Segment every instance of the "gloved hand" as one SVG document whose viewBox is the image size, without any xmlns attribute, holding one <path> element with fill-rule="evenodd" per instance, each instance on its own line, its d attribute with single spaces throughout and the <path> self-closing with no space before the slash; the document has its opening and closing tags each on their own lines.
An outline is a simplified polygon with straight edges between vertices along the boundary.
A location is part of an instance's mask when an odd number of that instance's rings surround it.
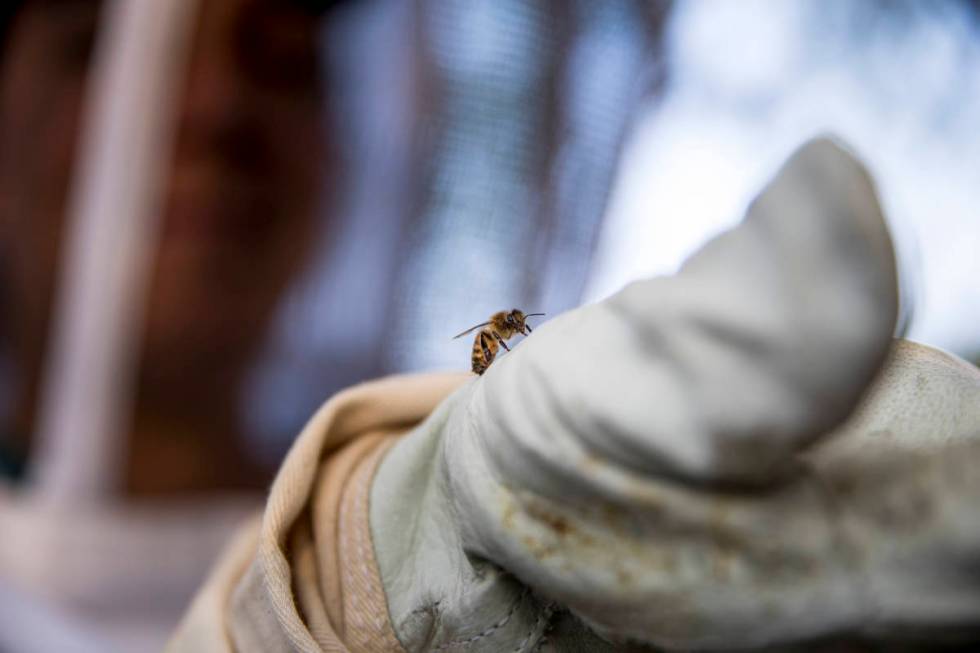
<svg viewBox="0 0 980 653">
<path fill-rule="evenodd" d="M 676 276 L 633 283 L 617 295 L 550 320 L 448 399 L 424 424 L 394 447 L 379 468 L 371 493 L 371 527 L 392 624 L 406 650 L 529 651 L 548 644 L 562 651 L 626 650 L 632 646 L 743 648 L 900 626 L 924 633 L 937 624 L 958 625 L 980 619 L 980 581 L 956 578 L 955 570 L 980 562 L 980 520 L 964 506 L 980 497 L 980 482 L 968 463 L 980 457 L 980 375 L 964 365 L 904 344 L 891 362 L 888 383 L 868 389 L 887 356 L 898 308 L 894 253 L 869 177 L 860 164 L 829 140 L 816 140 L 797 152 L 750 207 L 744 221 L 691 257 Z M 908 521 L 908 497 L 929 516 Z M 831 437 L 865 396 L 859 416 Z M 872 432 L 889 429 L 887 448 Z M 917 374 L 931 389 L 914 389 Z M 955 387 L 957 400 L 940 399 Z"/>
</svg>

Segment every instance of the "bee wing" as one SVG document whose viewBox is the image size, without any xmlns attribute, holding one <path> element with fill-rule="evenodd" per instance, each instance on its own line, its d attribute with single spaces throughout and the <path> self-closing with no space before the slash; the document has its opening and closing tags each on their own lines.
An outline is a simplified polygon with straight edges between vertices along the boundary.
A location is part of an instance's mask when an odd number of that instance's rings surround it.
<svg viewBox="0 0 980 653">
<path fill-rule="evenodd" d="M 489 321 L 477 325 L 472 327 L 453 337 L 454 340 L 473 331 L 481 327 L 482 327 L 487 325 L 491 323 Z"/>
</svg>

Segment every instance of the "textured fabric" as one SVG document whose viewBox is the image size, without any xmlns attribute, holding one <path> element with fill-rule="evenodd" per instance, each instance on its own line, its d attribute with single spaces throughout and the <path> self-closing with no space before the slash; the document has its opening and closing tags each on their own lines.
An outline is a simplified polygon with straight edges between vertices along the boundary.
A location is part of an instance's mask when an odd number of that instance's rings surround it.
<svg viewBox="0 0 980 653">
<path fill-rule="evenodd" d="M 175 652 L 236 651 L 241 653 L 289 651 L 397 652 L 402 650 L 389 623 L 386 601 L 375 561 L 368 516 L 369 489 L 376 466 L 395 437 L 418 422 L 465 377 L 458 375 L 430 375 L 387 379 L 353 388 L 336 396 L 317 413 L 299 437 L 274 481 L 260 526 L 248 525 L 234 542 L 190 608 L 167 650 Z"/>
<path fill-rule="evenodd" d="M 963 638 L 980 619 L 980 586 L 975 577 L 980 548 L 980 371 L 935 350 L 903 342 L 893 345 L 897 284 L 892 248 L 871 181 L 861 165 L 836 144 L 820 139 L 800 149 L 752 204 L 743 223 L 696 252 L 675 277 L 637 282 L 606 301 L 559 316 L 546 323 L 441 405 L 430 419 L 396 445 L 379 468 L 371 503 L 377 557 L 395 630 L 408 651 L 620 651 L 649 646 L 684 649 L 743 649 L 795 646 L 833 638 Z"/>
</svg>

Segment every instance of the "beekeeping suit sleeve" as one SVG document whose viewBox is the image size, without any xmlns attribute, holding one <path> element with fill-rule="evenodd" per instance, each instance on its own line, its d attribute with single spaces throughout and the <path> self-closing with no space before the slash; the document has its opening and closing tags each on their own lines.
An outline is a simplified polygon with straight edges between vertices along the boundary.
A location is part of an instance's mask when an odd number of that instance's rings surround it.
<svg viewBox="0 0 980 653">
<path fill-rule="evenodd" d="M 898 308 L 893 248 L 868 174 L 848 153 L 827 139 L 800 148 L 751 205 L 743 222 L 694 254 L 674 277 L 635 282 L 606 301 L 557 316 L 459 390 L 385 456 L 373 483 L 370 516 L 376 556 L 394 630 L 407 651 L 631 650 L 631 646 L 745 648 L 845 633 L 929 633 L 933 626 L 956 627 L 980 618 L 980 582 L 956 571 L 977 566 L 980 520 L 970 506 L 980 495 L 977 478 L 980 390 L 977 371 L 932 350 L 899 344 L 879 385 L 868 388 L 888 355 Z M 855 422 L 842 426 L 864 395 L 866 402 Z"/>
</svg>

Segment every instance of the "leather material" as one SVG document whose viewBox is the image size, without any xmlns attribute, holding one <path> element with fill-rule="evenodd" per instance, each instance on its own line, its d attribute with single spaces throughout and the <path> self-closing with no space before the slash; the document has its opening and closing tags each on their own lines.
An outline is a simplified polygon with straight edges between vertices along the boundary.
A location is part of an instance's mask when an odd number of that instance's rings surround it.
<svg viewBox="0 0 980 653">
<path fill-rule="evenodd" d="M 569 312 L 548 322 L 449 398 L 381 463 L 372 492 L 371 519 L 379 567 L 395 632 L 407 651 L 639 650 L 644 647 L 746 649 L 843 636 L 884 637 L 897 632 L 927 635 L 980 621 L 980 586 L 962 573 L 980 563 L 980 520 L 973 509 L 980 493 L 980 375 L 975 368 L 928 348 L 900 342 L 890 354 L 898 301 L 894 254 L 871 180 L 861 165 L 839 146 L 825 139 L 809 143 L 795 154 L 751 206 L 741 225 L 707 244 L 674 277 L 637 282 L 604 302 Z"/>
</svg>

